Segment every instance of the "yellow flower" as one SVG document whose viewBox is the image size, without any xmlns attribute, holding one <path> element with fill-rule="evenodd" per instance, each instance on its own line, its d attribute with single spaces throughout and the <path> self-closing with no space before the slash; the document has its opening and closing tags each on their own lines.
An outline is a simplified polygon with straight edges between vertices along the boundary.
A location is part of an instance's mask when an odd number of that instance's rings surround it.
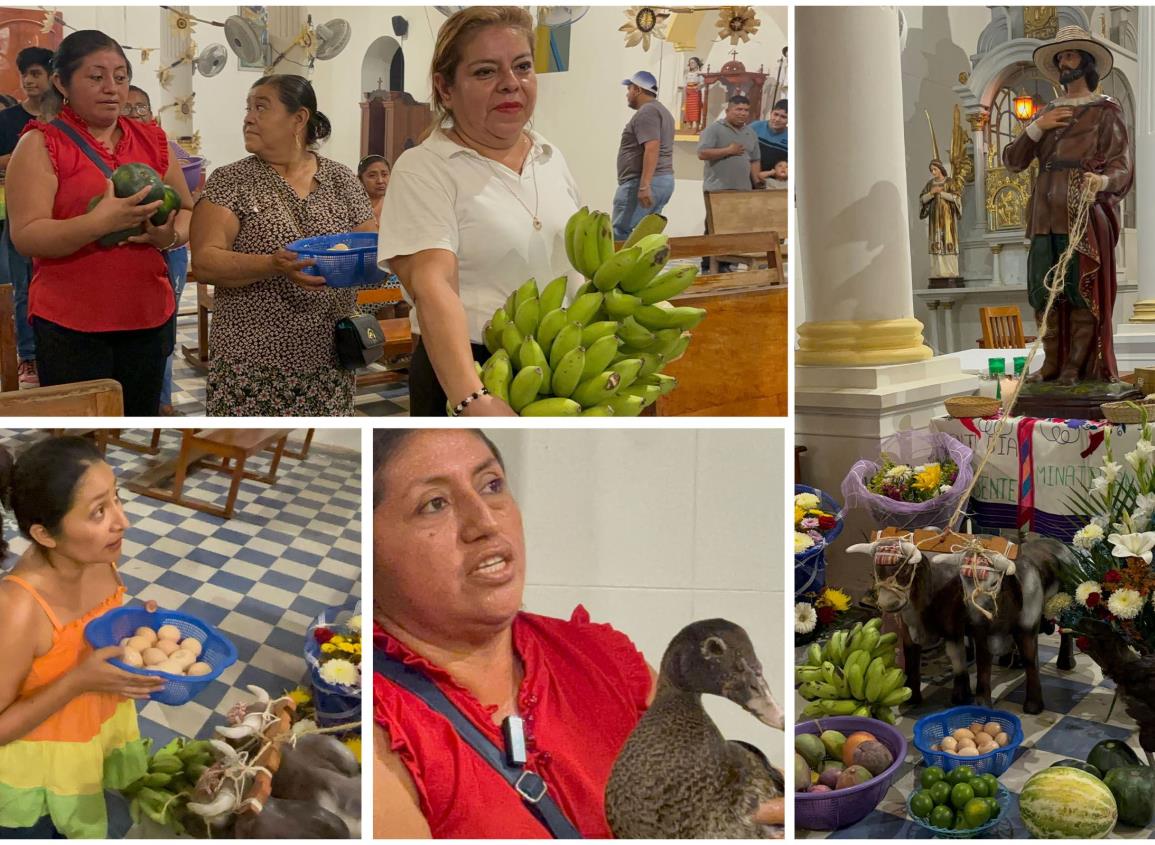
<svg viewBox="0 0 1155 845">
<path fill-rule="evenodd" d="M 288 691 L 288 696 L 299 706 L 309 703 L 312 699 L 311 693 L 303 687 L 300 686 L 289 692 Z"/>
<path fill-rule="evenodd" d="M 331 638 L 330 642 L 340 645 L 341 643 L 345 642 L 344 638 L 340 635 L 336 635 Z"/>
<path fill-rule="evenodd" d="M 806 513 L 805 509 L 796 505 L 794 509 L 794 521 L 795 527 L 805 517 Z"/>
<path fill-rule="evenodd" d="M 337 646 L 331 641 L 326 643 L 325 643 L 320 646 L 322 653 L 331 653 L 337 650 Z"/>
<path fill-rule="evenodd" d="M 840 589 L 827 587 L 823 591 L 820 603 L 833 608 L 839 612 L 844 612 L 849 609 L 850 603 L 850 599 L 849 595 Z"/>
<path fill-rule="evenodd" d="M 937 492 L 942 483 L 942 467 L 937 463 L 933 463 L 925 466 L 923 470 L 916 475 L 912 486 L 916 489 L 922 490 L 928 492 Z"/>
<path fill-rule="evenodd" d="M 343 744 L 352 751 L 358 763 L 361 763 L 361 750 L 362 740 L 358 737 L 352 737 L 345 739 Z"/>
</svg>

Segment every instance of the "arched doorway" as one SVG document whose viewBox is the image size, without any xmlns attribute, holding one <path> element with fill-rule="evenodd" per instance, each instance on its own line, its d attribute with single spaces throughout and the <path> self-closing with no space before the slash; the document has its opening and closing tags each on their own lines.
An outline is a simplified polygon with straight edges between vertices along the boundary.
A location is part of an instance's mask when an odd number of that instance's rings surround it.
<svg viewBox="0 0 1155 845">
<path fill-rule="evenodd" d="M 396 38 L 383 36 L 376 39 L 368 48 L 362 63 L 361 80 L 361 91 L 365 93 L 381 89 L 398 92 L 405 90 L 405 66 L 403 50 Z"/>
</svg>

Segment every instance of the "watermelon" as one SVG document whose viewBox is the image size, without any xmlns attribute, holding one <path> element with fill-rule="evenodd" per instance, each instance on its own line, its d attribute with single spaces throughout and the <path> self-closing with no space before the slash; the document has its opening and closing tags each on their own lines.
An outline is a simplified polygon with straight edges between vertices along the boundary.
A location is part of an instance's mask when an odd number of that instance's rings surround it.
<svg viewBox="0 0 1155 845">
<path fill-rule="evenodd" d="M 1088 763 L 1097 767 L 1104 776 L 1113 768 L 1120 766 L 1131 766 L 1140 765 L 1140 760 L 1134 751 L 1124 742 L 1112 739 L 1108 739 L 1100 742 L 1094 746 L 1087 759 Z"/>
<path fill-rule="evenodd" d="M 1119 813 L 1119 821 L 1137 827 L 1145 827 L 1150 823 L 1155 812 L 1155 771 L 1146 766 L 1117 766 L 1105 775 L 1104 781 L 1115 798 Z"/>
<path fill-rule="evenodd" d="M 1037 773 L 1028 780 L 1019 794 L 1020 817 L 1034 838 L 1072 838 L 1093 839 L 1104 838 L 1113 830 L 1118 817 L 1118 807 L 1110 789 L 1100 780 L 1087 772 L 1067 767 L 1052 767 Z"/>
<path fill-rule="evenodd" d="M 1085 771 L 1093 775 L 1097 778 L 1102 779 L 1103 775 L 1097 767 L 1088 763 L 1070 758 L 1053 763 L 1051 767 L 1066 767 L 1078 769 Z"/>
</svg>

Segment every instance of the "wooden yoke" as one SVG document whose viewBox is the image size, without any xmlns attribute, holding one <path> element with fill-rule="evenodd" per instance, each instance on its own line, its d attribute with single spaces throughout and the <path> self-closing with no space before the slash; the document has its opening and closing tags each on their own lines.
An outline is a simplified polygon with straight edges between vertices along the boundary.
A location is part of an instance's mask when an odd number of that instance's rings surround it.
<svg viewBox="0 0 1155 845">
<path fill-rule="evenodd" d="M 272 777 L 279 768 L 281 760 L 280 746 L 282 738 L 287 739 L 291 733 L 292 714 L 296 708 L 296 704 L 291 698 L 285 697 L 274 703 L 272 713 L 278 717 L 264 732 L 262 742 L 266 744 L 251 765 L 265 767 L 269 772 L 258 772 L 242 801 L 238 815 L 249 813 L 258 814 L 271 796 Z"/>
<path fill-rule="evenodd" d="M 976 539 L 987 550 L 1000 554 L 1010 560 L 1016 559 L 1018 552 L 1018 545 L 1004 538 L 995 536 L 978 536 L 951 531 L 945 532 L 932 529 L 916 529 L 912 531 L 889 527 L 874 532 L 871 537 L 872 542 L 881 539 L 900 539 L 913 536 L 913 543 L 923 552 L 942 554 L 958 551 L 956 547 L 968 544 Z"/>
</svg>

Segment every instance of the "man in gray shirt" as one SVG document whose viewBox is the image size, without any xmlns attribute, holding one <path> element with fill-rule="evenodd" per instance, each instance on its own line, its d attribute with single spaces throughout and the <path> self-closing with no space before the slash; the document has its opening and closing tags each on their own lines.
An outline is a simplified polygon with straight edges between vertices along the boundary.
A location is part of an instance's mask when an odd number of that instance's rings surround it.
<svg viewBox="0 0 1155 845">
<path fill-rule="evenodd" d="M 748 191 L 761 186 L 760 165 L 760 154 L 757 135 L 748 124 L 750 112 L 750 100 L 744 96 L 735 94 L 729 101 L 723 117 L 704 129 L 700 136 L 698 148 L 698 158 L 705 162 L 703 191 L 707 193 L 719 191 Z"/>
<path fill-rule="evenodd" d="M 628 106 L 636 112 L 623 131 L 617 159 L 618 186 L 613 203 L 613 225 L 615 240 L 625 240 L 638 222 L 647 214 L 661 212 L 671 197 L 674 189 L 672 158 L 674 134 L 674 120 L 668 109 L 656 100 L 658 87 L 655 77 L 647 71 L 640 71 L 621 83 L 627 86 Z"/>
</svg>

